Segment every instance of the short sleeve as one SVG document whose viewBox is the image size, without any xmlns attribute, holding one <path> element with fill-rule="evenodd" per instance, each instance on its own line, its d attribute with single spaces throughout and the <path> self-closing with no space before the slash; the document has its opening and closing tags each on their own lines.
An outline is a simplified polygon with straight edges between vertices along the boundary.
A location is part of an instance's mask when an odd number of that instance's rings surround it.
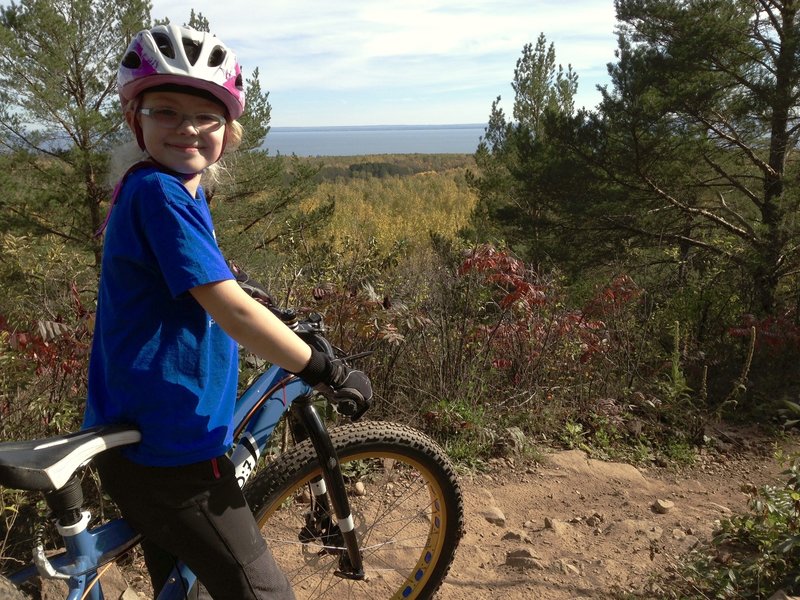
<svg viewBox="0 0 800 600">
<path fill-rule="evenodd" d="M 233 278 L 217 244 L 210 212 L 203 195 L 194 199 L 182 184 L 172 176 L 161 174 L 147 178 L 143 190 L 148 195 L 142 226 L 148 243 L 171 294 L 176 297 L 197 286 Z"/>
</svg>

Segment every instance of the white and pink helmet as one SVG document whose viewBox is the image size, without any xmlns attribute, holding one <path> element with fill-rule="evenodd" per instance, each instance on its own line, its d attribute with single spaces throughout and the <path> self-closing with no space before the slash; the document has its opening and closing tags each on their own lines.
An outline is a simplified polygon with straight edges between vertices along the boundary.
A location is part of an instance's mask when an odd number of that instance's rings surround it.
<svg viewBox="0 0 800 600">
<path fill-rule="evenodd" d="M 147 89 L 170 84 L 195 88 L 209 93 L 226 107 L 229 119 L 238 119 L 243 112 L 245 101 L 241 69 L 234 53 L 213 34 L 174 25 L 158 25 L 149 30 L 140 31 L 133 39 L 125 52 L 119 68 L 117 82 L 118 90 L 123 106 Z"/>
</svg>

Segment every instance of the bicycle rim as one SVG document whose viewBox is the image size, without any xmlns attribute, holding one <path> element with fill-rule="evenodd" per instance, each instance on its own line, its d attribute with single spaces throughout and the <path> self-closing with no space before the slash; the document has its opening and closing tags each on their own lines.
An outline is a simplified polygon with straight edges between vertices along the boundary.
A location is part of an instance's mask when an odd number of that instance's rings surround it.
<svg viewBox="0 0 800 600">
<path fill-rule="evenodd" d="M 461 534 L 463 514 L 460 492 L 454 479 L 454 474 L 441 466 L 442 452 L 438 447 L 419 449 L 398 448 L 389 443 L 373 445 L 365 449 L 345 444 L 337 449 L 348 484 L 349 497 L 364 562 L 365 581 L 355 581 L 337 576 L 343 547 L 322 534 L 301 542 L 298 535 L 307 524 L 306 516 L 312 508 L 307 483 L 320 472 L 317 466 L 308 464 L 295 474 L 294 480 L 277 490 L 256 517 L 263 534 L 276 560 L 290 580 L 298 600 L 338 597 L 375 600 L 384 598 L 403 599 L 429 598 L 438 587 L 448 569 Z"/>
</svg>

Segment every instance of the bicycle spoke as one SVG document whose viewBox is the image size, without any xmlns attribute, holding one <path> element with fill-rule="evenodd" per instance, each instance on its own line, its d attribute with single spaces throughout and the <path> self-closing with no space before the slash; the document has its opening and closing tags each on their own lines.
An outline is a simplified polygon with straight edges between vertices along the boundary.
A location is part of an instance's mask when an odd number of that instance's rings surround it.
<svg viewBox="0 0 800 600">
<path fill-rule="evenodd" d="M 346 482 L 351 513 L 363 563 L 364 579 L 356 580 L 336 575 L 341 566 L 346 572 L 346 551 L 340 533 L 333 525 L 338 519 L 321 510 L 312 497 L 311 503 L 301 501 L 308 481 L 320 474 L 313 446 L 304 442 L 284 465 L 276 465 L 274 475 L 279 483 L 273 484 L 270 471 L 263 475 L 260 495 L 254 495 L 254 504 L 261 507 L 258 519 L 279 563 L 289 577 L 298 600 L 333 598 L 360 600 L 397 599 L 421 600 L 432 597 L 447 571 L 461 531 L 463 509 L 455 475 L 442 450 L 411 429 L 387 423 L 364 422 L 332 430 L 331 437 L 335 442 L 343 473 L 355 474 Z M 348 488 L 357 482 L 364 483 L 364 492 L 356 495 Z M 324 530 L 329 518 L 332 530 Z M 368 445 L 359 445 L 368 438 Z"/>
</svg>

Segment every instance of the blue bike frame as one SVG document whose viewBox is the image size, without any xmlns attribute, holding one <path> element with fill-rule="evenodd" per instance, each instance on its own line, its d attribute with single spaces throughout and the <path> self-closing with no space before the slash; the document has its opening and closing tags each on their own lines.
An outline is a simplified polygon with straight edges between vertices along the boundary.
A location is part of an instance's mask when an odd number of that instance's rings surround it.
<svg viewBox="0 0 800 600">
<path fill-rule="evenodd" d="M 64 540 L 65 550 L 56 557 L 46 558 L 41 545 L 35 553 L 34 563 L 8 576 L 11 582 L 18 586 L 36 575 L 66 580 L 69 590 L 66 600 L 103 600 L 102 590 L 98 580 L 104 564 L 111 562 L 138 543 L 140 538 L 123 519 L 116 519 L 95 528 L 88 528 L 90 513 L 83 512 L 81 522 L 72 526 L 58 528 Z M 231 455 L 240 485 L 244 485 L 279 421 L 295 401 L 301 398 L 310 398 L 313 390 L 302 380 L 278 367 L 272 366 L 260 376 L 237 400 L 233 419 L 237 426 L 233 436 L 237 441 Z M 195 583 L 196 578 L 189 568 L 179 563 L 158 596 L 158 600 L 181 600 Z"/>
</svg>

